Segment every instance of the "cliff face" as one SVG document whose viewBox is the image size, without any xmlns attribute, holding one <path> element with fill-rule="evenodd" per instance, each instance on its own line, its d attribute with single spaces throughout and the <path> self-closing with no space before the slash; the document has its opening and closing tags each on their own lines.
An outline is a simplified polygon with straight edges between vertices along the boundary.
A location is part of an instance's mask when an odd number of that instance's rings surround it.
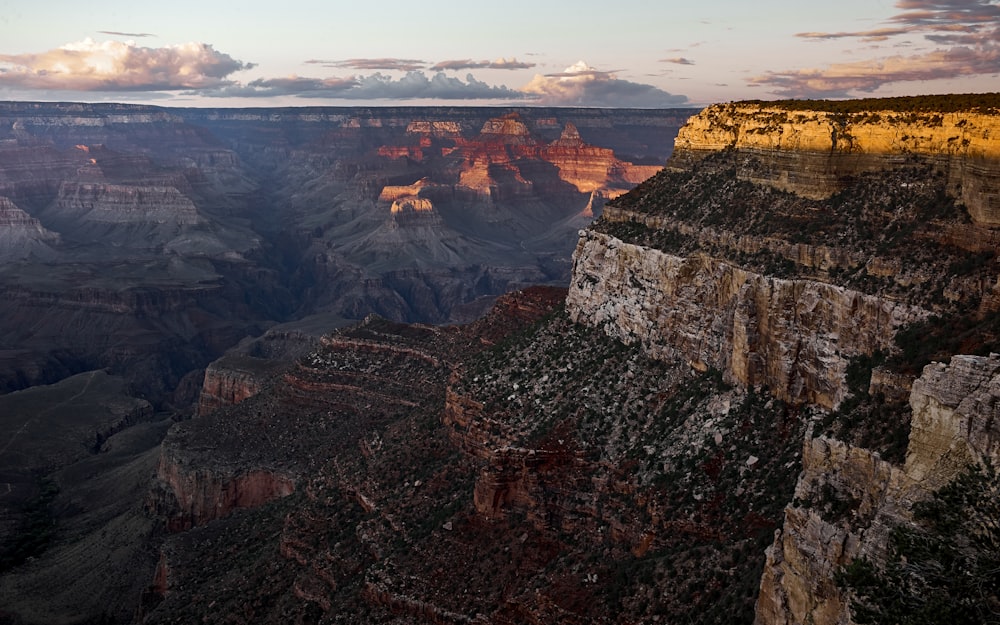
<svg viewBox="0 0 1000 625">
<path fill-rule="evenodd" d="M 230 474 L 213 471 L 186 471 L 182 463 L 168 455 L 163 455 L 158 465 L 156 476 L 160 487 L 170 494 L 151 500 L 151 506 L 156 513 L 166 518 L 167 531 L 183 531 L 227 516 L 237 509 L 258 507 L 280 497 L 286 497 L 295 491 L 295 483 L 291 478 L 280 473 L 259 469 Z"/>
<path fill-rule="evenodd" d="M 697 370 L 719 369 L 724 379 L 741 387 L 762 388 L 795 405 L 825 409 L 805 437 L 800 480 L 767 556 L 756 607 L 756 623 L 851 623 L 852 596 L 834 581 L 837 573 L 860 557 L 880 568 L 893 553 L 890 537 L 897 527 L 915 527 L 914 506 L 929 499 L 970 465 L 994 463 L 999 448 L 993 412 L 997 365 L 995 356 L 954 356 L 964 350 L 985 354 L 997 348 L 994 321 L 998 273 L 995 257 L 997 178 L 1000 167 L 997 115 L 989 112 L 900 112 L 875 108 L 866 112 L 832 113 L 750 103 L 709 107 L 681 130 L 666 170 L 609 205 L 600 220 L 580 235 L 566 308 L 571 318 L 631 344 L 666 362 L 684 361 Z M 530 476 L 509 492 L 513 501 L 526 506 Z M 951 359 L 951 365 L 930 364 L 913 383 L 913 371 L 931 359 Z M 814 438 L 813 427 L 826 429 Z"/>
<path fill-rule="evenodd" d="M 924 318 L 927 312 L 911 306 L 818 281 L 780 279 L 749 272 L 726 262 L 701 256 L 684 258 L 626 243 L 603 234 L 584 231 L 574 256 L 574 273 L 566 308 L 574 321 L 601 328 L 621 341 L 641 343 L 646 351 L 658 358 L 687 360 L 696 370 L 719 369 L 729 381 L 747 386 L 764 385 L 779 397 L 794 403 L 812 403 L 831 409 L 845 397 L 844 376 L 850 357 L 890 349 L 896 329 Z"/>
<path fill-rule="evenodd" d="M 955 478 L 969 466 L 1000 461 L 1000 432 L 995 426 L 1000 388 L 1000 357 L 955 356 L 949 364 L 931 363 L 914 383 L 909 402 L 913 417 L 905 465 L 892 465 L 867 450 L 823 437 L 807 439 L 803 453 L 803 471 L 796 486 L 795 503 L 786 508 L 784 524 L 768 551 L 755 623 L 788 625 L 795 623 L 839 624 L 852 622 L 848 594 L 834 582 L 834 574 L 860 556 L 879 563 L 886 557 L 892 528 L 913 523 L 913 506 Z"/>
<path fill-rule="evenodd" d="M 686 167 L 706 154 L 728 149 L 737 150 L 748 157 L 740 173 L 743 178 L 809 197 L 824 198 L 843 188 L 845 179 L 863 172 L 893 169 L 908 155 L 920 155 L 929 158 L 948 175 L 949 184 L 957 191 L 975 223 L 993 226 L 1000 225 L 1000 173 L 997 169 L 1000 153 L 996 138 L 1000 132 L 1000 119 L 995 115 L 972 112 L 901 112 L 877 109 L 850 114 L 795 110 L 758 104 L 728 104 L 709 107 L 693 117 L 679 134 L 675 143 L 677 154 L 671 166 Z"/>
</svg>

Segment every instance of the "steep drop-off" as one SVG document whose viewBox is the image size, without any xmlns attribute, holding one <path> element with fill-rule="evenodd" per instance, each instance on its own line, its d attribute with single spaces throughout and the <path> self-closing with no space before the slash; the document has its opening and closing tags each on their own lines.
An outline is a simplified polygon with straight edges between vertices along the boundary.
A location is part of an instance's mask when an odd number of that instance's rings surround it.
<svg viewBox="0 0 1000 625">
<path fill-rule="evenodd" d="M 1000 169 L 996 103 L 962 108 L 942 97 L 918 110 L 901 110 L 899 102 L 870 101 L 868 110 L 825 103 L 741 103 L 709 107 L 681 130 L 667 169 L 609 206 L 590 232 L 581 233 L 567 305 L 571 317 L 641 347 L 654 358 L 683 358 L 696 368 L 718 367 L 726 380 L 744 386 L 759 386 L 796 405 L 823 407 L 805 436 L 800 480 L 766 560 L 755 623 L 853 623 L 854 619 L 895 613 L 867 580 L 898 589 L 923 585 L 925 591 L 907 599 L 915 610 L 943 610 L 949 615 L 990 613 L 990 592 L 947 605 L 946 580 L 905 576 L 897 561 L 916 554 L 897 538 L 917 532 L 926 541 L 942 540 L 925 510 L 970 467 L 995 463 L 997 429 L 989 407 L 997 338 L 996 202 Z M 954 557 L 980 558 L 975 548 L 962 547 Z M 951 359 L 951 365 L 924 364 L 933 359 Z M 951 356 L 966 351 L 983 356 Z"/>
<path fill-rule="evenodd" d="M 300 350 L 313 339 L 250 340 L 208 369 L 198 417 L 173 425 L 158 455 L 156 479 L 145 499 L 147 520 L 166 534 L 150 533 L 142 568 L 150 574 L 137 620 L 145 623 L 861 623 L 858 617 L 880 598 L 863 585 L 866 576 L 904 588 L 900 536 L 918 536 L 942 545 L 927 508 L 956 487 L 969 467 L 997 460 L 998 232 L 987 217 L 998 161 L 987 148 L 974 152 L 921 151 L 924 143 L 909 143 L 938 114 L 955 128 L 991 124 L 995 106 L 962 109 L 943 97 L 905 117 L 898 102 L 835 115 L 828 104 L 731 105 L 709 109 L 681 133 L 668 168 L 604 206 L 602 217 L 578 235 L 569 290 L 532 289 L 500 298 L 490 314 L 467 326 L 406 325 L 371 315 Z M 595 161 L 584 167 L 527 158 L 555 146 L 578 150 L 572 129 L 523 116 L 491 116 L 463 135 L 469 123 L 444 114 L 426 123 L 390 117 L 367 136 L 364 117 L 339 121 L 317 146 L 296 149 L 291 140 L 280 158 L 301 159 L 282 184 L 299 183 L 293 213 L 326 196 L 321 215 L 301 222 L 294 242 L 308 234 L 317 275 L 367 276 L 340 263 L 363 250 L 360 241 L 413 245 L 444 222 L 457 232 L 433 240 L 427 268 L 496 220 L 496 228 L 516 233 L 519 224 L 504 221 L 509 210 L 562 210 L 536 201 L 583 172 L 613 171 Z M 410 283 L 411 271 L 392 251 L 376 256 L 386 271 L 377 280 L 356 280 L 351 296 L 359 303 L 394 283 L 401 317 L 413 301 L 432 301 L 431 279 Z M 858 142 L 855 151 L 818 148 L 803 137 L 819 134 L 808 120 L 769 125 L 775 109 L 833 126 L 836 142 L 847 136 L 887 137 Z M 325 150 L 349 152 L 360 135 L 385 159 L 331 169 Z M 376 219 L 347 200 L 360 192 L 380 211 Z M 750 144 L 728 139 L 733 127 L 755 128 Z M 871 128 L 885 118 L 900 126 L 899 139 Z M 978 542 L 957 542 L 961 556 L 977 561 Z M 981 601 L 994 601 L 993 577 L 983 577 Z M 395 128 L 410 138 L 397 144 L 380 140 Z M 992 476 L 981 503 L 995 500 L 996 482 Z M 264 151 L 253 152 L 258 165 L 277 157 Z M 315 122 L 301 117 L 281 132 Z"/>
</svg>

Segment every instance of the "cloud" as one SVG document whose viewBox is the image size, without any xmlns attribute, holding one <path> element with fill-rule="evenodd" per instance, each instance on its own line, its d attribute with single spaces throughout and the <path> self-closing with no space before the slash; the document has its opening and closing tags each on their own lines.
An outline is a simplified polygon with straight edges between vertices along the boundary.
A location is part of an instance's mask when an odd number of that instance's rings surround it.
<svg viewBox="0 0 1000 625">
<path fill-rule="evenodd" d="M 331 61 L 312 59 L 304 62 L 308 64 L 318 64 L 326 67 L 346 69 L 367 70 L 410 71 L 424 69 L 427 65 L 426 61 L 414 59 L 386 58 L 357 58 L 337 61 Z"/>
<path fill-rule="evenodd" d="M 116 31 L 100 30 L 99 33 L 104 34 L 115 36 L 119 36 L 136 38 L 155 37 L 156 35 L 149 33 L 132 33 Z"/>
<path fill-rule="evenodd" d="M 346 78 L 329 78 L 323 79 L 299 77 L 254 80 L 246 85 L 235 85 L 199 94 L 220 97 L 261 97 L 294 96 L 306 98 L 323 98 L 357 100 L 377 100 L 384 99 L 405 100 L 428 99 L 459 100 L 521 100 L 529 96 L 505 86 L 493 86 L 475 79 L 470 73 L 464 81 L 439 72 L 430 76 L 420 71 L 412 71 L 397 79 L 378 73 L 367 76 L 354 76 Z"/>
<path fill-rule="evenodd" d="M 613 72 L 597 70 L 580 61 L 562 72 L 544 75 L 538 74 L 520 90 L 537 98 L 538 104 L 560 106 L 623 107 L 640 108 L 658 108 L 676 106 L 687 103 L 687 97 L 682 95 L 674 95 L 649 85 L 618 79 Z"/>
<path fill-rule="evenodd" d="M 535 67 L 536 63 L 521 62 L 514 58 L 511 59 L 502 58 L 492 61 L 485 60 L 481 61 L 472 61 L 471 59 L 442 61 L 434 65 L 431 69 L 437 71 L 447 70 L 448 71 L 458 71 L 468 69 L 493 69 L 508 70 L 529 69 Z"/>
<path fill-rule="evenodd" d="M 240 61 L 216 50 L 209 44 L 189 43 L 158 48 L 141 47 L 132 42 L 106 41 L 101 43 L 88 39 L 36 54 L 0 55 L 0 87 L 73 91 L 149 91 L 218 88 L 234 83 L 226 77 L 238 71 L 253 68 L 253 64 Z"/>
<path fill-rule="evenodd" d="M 676 57 L 670 58 L 661 59 L 660 62 L 677 64 L 682 65 L 694 65 L 694 62 L 692 60 L 682 57 Z"/>
<path fill-rule="evenodd" d="M 773 87 L 779 95 L 797 98 L 848 98 L 851 91 L 871 93 L 887 83 L 910 81 L 921 81 L 997 73 L 1000 69 L 1000 47 L 993 46 L 984 50 L 962 47 L 934 51 L 923 55 L 907 56 L 895 56 L 875 61 L 865 61 L 830 65 L 823 69 L 807 69 L 772 72 L 751 79 L 750 84 Z"/>
<path fill-rule="evenodd" d="M 864 41 L 886 41 L 896 37 L 910 37 L 921 34 L 926 41 L 943 47 L 932 51 L 849 63 L 836 63 L 822 69 L 797 69 L 764 73 L 749 80 L 751 86 L 771 86 L 776 94 L 787 97 L 850 97 L 851 92 L 873 92 L 885 84 L 993 74 L 1000 72 L 1000 4 L 995 0 L 899 0 L 895 6 L 902 11 L 888 19 L 889 25 L 875 29 L 846 32 L 799 32 L 798 37 L 817 40 L 854 38 Z"/>
<path fill-rule="evenodd" d="M 441 61 L 429 67 L 427 61 L 416 59 L 382 58 L 360 58 L 334 61 L 318 59 L 310 59 L 304 63 L 321 65 L 326 67 L 342 69 L 352 69 L 362 71 L 396 71 L 407 72 L 428 69 L 435 72 L 446 71 L 457 71 L 471 69 L 496 69 L 507 70 L 528 69 L 535 67 L 535 63 L 519 62 L 516 58 L 512 59 L 501 58 L 493 61 L 486 60 L 474 61 L 470 59 Z"/>
<path fill-rule="evenodd" d="M 897 35 L 909 34 L 913 32 L 913 28 L 881 28 L 867 31 L 827 33 L 825 32 L 809 32 L 797 33 L 795 37 L 810 39 L 829 40 L 847 38 L 859 38 L 864 41 L 881 41 Z"/>
</svg>

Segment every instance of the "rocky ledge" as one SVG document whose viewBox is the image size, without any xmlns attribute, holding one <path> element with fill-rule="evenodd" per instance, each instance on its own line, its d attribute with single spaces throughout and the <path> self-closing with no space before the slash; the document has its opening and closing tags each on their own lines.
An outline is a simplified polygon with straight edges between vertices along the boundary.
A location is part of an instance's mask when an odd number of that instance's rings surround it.
<svg viewBox="0 0 1000 625">
<path fill-rule="evenodd" d="M 1000 414 L 1000 355 L 984 357 L 956 355 L 949 364 L 932 363 L 914 383 L 909 401 L 912 412 L 912 427 L 904 465 L 891 464 L 870 451 L 824 437 L 807 438 L 803 452 L 803 468 L 792 504 L 786 508 L 783 528 L 768 551 L 755 622 L 759 625 L 788 625 L 807 622 L 825 625 L 852 623 L 852 595 L 836 580 L 846 567 L 861 559 L 882 564 L 889 558 L 893 532 L 915 524 L 914 508 L 961 475 L 969 466 L 995 466 L 1000 460 L 1000 432 L 995 425 Z"/>
<path fill-rule="evenodd" d="M 928 316 L 926 311 L 888 299 L 817 281 L 776 278 L 748 271 L 729 263 L 704 256 L 681 257 L 623 242 L 605 234 L 583 231 L 574 258 L 574 273 L 567 301 L 568 314 L 575 321 L 604 329 L 609 335 L 628 343 L 639 342 L 649 354 L 665 360 L 684 359 L 701 372 L 713 367 L 723 372 L 728 381 L 746 386 L 764 385 L 785 401 L 835 408 L 848 392 L 843 379 L 851 357 L 891 348 L 896 330 Z"/>
<path fill-rule="evenodd" d="M 710 106 L 689 120 L 676 139 L 672 167 L 685 168 L 705 155 L 724 150 L 736 150 L 749 157 L 740 172 L 741 177 L 812 198 L 827 198 L 844 187 L 845 181 L 866 171 L 883 171 L 897 167 L 909 154 L 930 158 L 948 174 L 949 183 L 960 196 L 976 223 L 993 226 L 1000 225 L 1000 147 L 996 139 L 1000 130 L 1000 117 L 993 108 L 983 107 L 957 111 L 913 110 L 887 110 L 879 106 L 892 101 L 875 101 L 865 110 L 847 112 L 820 110 L 801 103 L 735 103 Z"/>
</svg>

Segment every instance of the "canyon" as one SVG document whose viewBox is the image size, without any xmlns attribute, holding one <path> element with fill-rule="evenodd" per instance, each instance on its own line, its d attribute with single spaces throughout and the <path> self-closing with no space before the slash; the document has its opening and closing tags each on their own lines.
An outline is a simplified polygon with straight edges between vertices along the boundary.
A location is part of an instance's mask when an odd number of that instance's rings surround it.
<svg viewBox="0 0 1000 625">
<path fill-rule="evenodd" d="M 599 214 L 604 203 L 662 167 L 676 131 L 691 111 L 614 111 L 590 109 L 403 108 L 179 109 L 118 104 L 3 102 L 0 109 L 0 392 L 31 409 L 6 411 L 0 508 L 3 571 L 28 563 L 29 572 L 5 585 L 0 614 L 15 604 L 44 622 L 84 601 L 92 618 L 106 611 L 121 621 L 148 580 L 133 549 L 154 530 L 147 511 L 159 508 L 120 486 L 158 473 L 178 489 L 196 479 L 161 464 L 155 456 L 170 424 L 251 395 L 284 359 L 298 357 L 318 345 L 319 336 L 375 313 L 398 321 L 439 322 L 476 319 L 498 295 L 521 285 L 566 281 L 575 232 Z M 215 509 L 215 497 L 230 497 L 231 506 L 259 503 L 292 486 L 255 473 L 236 490 L 192 485 L 172 526 L 186 527 Z M 32 558 L 52 537 L 49 525 L 57 520 L 64 531 L 83 540 L 32 569 Z M 70 429 L 56 426 L 49 414 L 61 415 L 67 397 L 87 408 Z M 47 586 L 55 575 L 67 601 L 43 601 L 21 584 Z M 126 554 L 95 566 L 80 554 L 91 549 Z M 117 542 L 97 520 L 119 529 Z"/>
<path fill-rule="evenodd" d="M 667 165 L 654 174 L 637 154 L 648 112 L 621 112 L 630 132 L 616 143 L 599 143 L 608 113 L 581 110 L 561 118 L 448 110 L 415 122 L 406 111 L 337 112 L 181 111 L 185 123 L 206 119 L 239 158 L 205 147 L 189 193 L 209 194 L 253 176 L 233 172 L 233 163 L 267 171 L 298 231 L 260 217 L 220 231 L 225 211 L 255 211 L 265 201 L 234 192 L 218 207 L 189 220 L 184 203 L 147 179 L 132 195 L 110 187 L 95 195 L 85 183 L 49 187 L 48 210 L 69 210 L 82 233 L 90 233 L 108 204 L 125 213 L 133 197 L 154 195 L 176 207 L 170 220 L 142 226 L 140 240 L 122 237 L 109 255 L 187 248 L 187 233 L 228 246 L 221 256 L 247 272 L 258 251 L 285 240 L 313 263 L 269 287 L 295 301 L 301 319 L 267 318 L 222 355 L 174 385 L 170 401 L 196 406 L 196 413 L 169 417 L 164 404 L 124 397 L 93 453 L 82 451 L 34 501 L 58 520 L 43 552 L 0 576 L 3 617 L 15 622 L 46 622 L 76 609 L 76 622 L 531 623 L 858 623 L 896 618 L 873 587 L 907 588 L 905 561 L 918 562 L 902 536 L 950 546 L 967 571 L 997 560 L 988 540 L 947 543 L 939 519 L 955 501 L 980 502 L 961 527 L 988 538 L 996 522 L 997 405 L 1000 343 L 996 206 L 1000 185 L 996 96 L 955 96 L 848 102 L 747 102 L 712 106 L 693 115 L 680 131 Z M 14 196 L 10 222 L 58 254 L 68 235 Z M 951 609 L 946 591 L 966 574 L 925 585 L 911 600 L 918 610 Z M 143 311 L 163 302 L 133 293 L 88 304 L 92 311 Z M 111 396 L 128 388 L 110 372 L 58 391 L 73 398 L 101 380 Z M 997 592 L 987 575 L 965 609 L 989 615 Z M 313 124 L 331 124 L 320 149 L 292 148 Z M 512 239 L 520 251 L 508 265 L 484 267 Z M 484 263 L 471 274 L 453 264 L 468 253 Z M 256 269 L 256 288 L 290 265 Z M 547 284 L 480 300 L 541 276 Z M 541 201 L 571 187 L 574 202 Z M 483 294 L 454 286 L 472 274 Z M 209 290 L 227 282 L 208 279 L 184 286 Z M 363 190 L 371 212 L 346 198 Z M 572 258 L 550 251 L 563 236 Z M 523 269 L 524 252 L 536 253 L 532 271 Z M 146 168 L 134 157 L 120 171 Z M 171 330 L 195 325 L 178 317 Z M 414 323 L 415 310 L 435 311 Z"/>
<path fill-rule="evenodd" d="M 575 231 L 590 222 L 608 199 L 620 195 L 664 165 L 673 137 L 689 111 L 611 111 L 580 109 L 321 108 L 307 109 L 169 109 L 143 106 L 7 102 L 0 106 L 0 288 L 3 292 L 0 386 L 5 392 L 56 381 L 70 374 L 104 367 L 126 376 L 141 395 L 161 408 L 180 408 L 192 401 L 191 393 L 174 396 L 186 375 L 199 371 L 244 337 L 257 336 L 273 324 L 324 313 L 359 320 L 371 312 L 396 320 L 437 323 L 470 317 L 467 309 L 482 311 L 490 298 L 520 285 L 566 281 Z"/>
</svg>

